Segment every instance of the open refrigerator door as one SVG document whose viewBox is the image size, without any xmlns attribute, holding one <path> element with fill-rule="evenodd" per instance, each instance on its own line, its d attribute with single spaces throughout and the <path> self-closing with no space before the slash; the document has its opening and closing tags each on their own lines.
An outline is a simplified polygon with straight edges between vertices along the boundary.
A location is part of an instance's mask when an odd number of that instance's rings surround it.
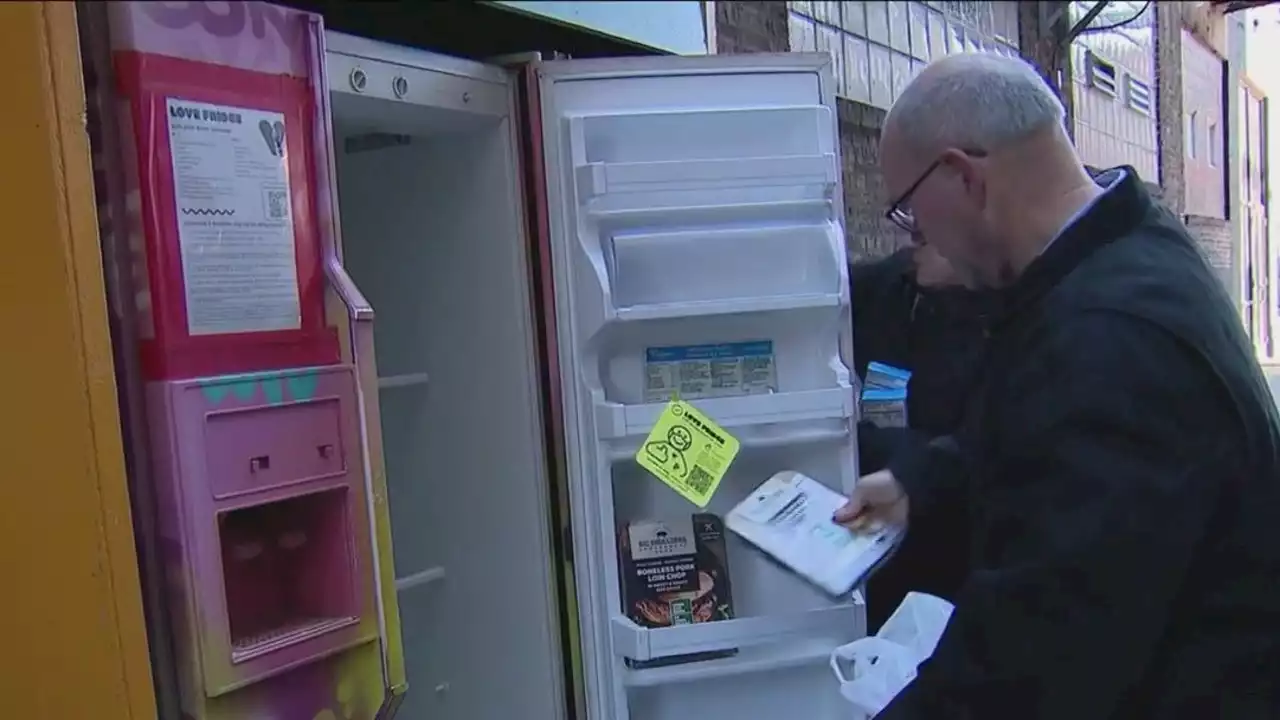
<svg viewBox="0 0 1280 720">
<path fill-rule="evenodd" d="M 849 712 L 827 665 L 832 649 L 866 634 L 863 607 L 849 598 L 833 598 L 722 529 L 724 516 L 763 482 L 780 471 L 796 471 L 842 493 L 851 489 L 857 470 L 849 295 L 845 252 L 840 164 L 833 87 L 826 55 L 791 55 L 555 61 L 538 64 L 541 138 L 547 181 L 548 240 L 555 290 L 554 311 L 567 452 L 567 469 L 587 717 L 602 719 L 668 720 L 687 717 L 838 718 Z M 636 459 L 675 398 L 733 438 L 738 451 L 721 478 L 703 483 L 702 508 L 658 480 Z M 662 546 L 674 543 L 685 551 L 663 558 Z M 668 444 L 677 452 L 688 440 L 676 436 Z"/>
</svg>

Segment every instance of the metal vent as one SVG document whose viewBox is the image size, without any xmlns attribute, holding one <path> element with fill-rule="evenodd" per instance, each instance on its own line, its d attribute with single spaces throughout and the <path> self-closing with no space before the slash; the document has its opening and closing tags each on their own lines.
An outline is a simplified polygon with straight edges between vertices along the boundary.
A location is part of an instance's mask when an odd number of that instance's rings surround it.
<svg viewBox="0 0 1280 720">
<path fill-rule="evenodd" d="M 1086 57 L 1087 80 L 1088 85 L 1112 97 L 1117 97 L 1119 89 L 1117 71 L 1115 65 L 1103 59 L 1090 50 Z"/>
<path fill-rule="evenodd" d="M 1132 109 L 1148 116 L 1153 114 L 1151 91 L 1148 84 L 1135 78 L 1131 75 L 1127 75 L 1125 81 L 1126 88 L 1125 97 L 1126 104 Z"/>
</svg>

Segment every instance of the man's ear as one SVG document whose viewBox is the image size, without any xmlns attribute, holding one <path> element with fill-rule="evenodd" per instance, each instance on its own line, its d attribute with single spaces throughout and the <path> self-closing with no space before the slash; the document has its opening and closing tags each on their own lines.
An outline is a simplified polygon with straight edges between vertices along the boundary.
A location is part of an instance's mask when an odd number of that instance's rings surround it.
<svg viewBox="0 0 1280 720">
<path fill-rule="evenodd" d="M 944 151 L 941 157 L 942 164 L 959 176 L 967 193 L 980 203 L 985 201 L 986 190 L 984 168 L 985 159 L 955 148 Z"/>
</svg>

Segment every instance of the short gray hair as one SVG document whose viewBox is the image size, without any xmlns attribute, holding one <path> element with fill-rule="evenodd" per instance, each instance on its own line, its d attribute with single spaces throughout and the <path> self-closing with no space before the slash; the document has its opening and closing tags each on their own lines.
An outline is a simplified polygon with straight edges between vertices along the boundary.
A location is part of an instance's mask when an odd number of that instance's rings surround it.
<svg viewBox="0 0 1280 720">
<path fill-rule="evenodd" d="M 1053 125 L 1063 126 L 1066 117 L 1063 103 L 1036 70 L 1024 60 L 987 53 L 964 53 L 945 57 L 926 68 L 923 75 L 910 83 L 893 106 L 886 121 L 886 127 L 893 126 L 910 146 L 930 153 L 949 147 L 992 151 Z"/>
</svg>

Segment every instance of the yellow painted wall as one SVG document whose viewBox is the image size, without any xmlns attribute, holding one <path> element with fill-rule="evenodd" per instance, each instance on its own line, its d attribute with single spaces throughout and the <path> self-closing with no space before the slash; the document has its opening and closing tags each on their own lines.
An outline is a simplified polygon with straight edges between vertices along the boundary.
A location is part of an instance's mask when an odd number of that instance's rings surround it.
<svg viewBox="0 0 1280 720">
<path fill-rule="evenodd" d="M 30 720 L 142 720 L 156 717 L 128 502 L 96 224 L 73 3 L 0 2 L 0 66 L 6 69 L 0 104 L 0 718 Z"/>
</svg>

